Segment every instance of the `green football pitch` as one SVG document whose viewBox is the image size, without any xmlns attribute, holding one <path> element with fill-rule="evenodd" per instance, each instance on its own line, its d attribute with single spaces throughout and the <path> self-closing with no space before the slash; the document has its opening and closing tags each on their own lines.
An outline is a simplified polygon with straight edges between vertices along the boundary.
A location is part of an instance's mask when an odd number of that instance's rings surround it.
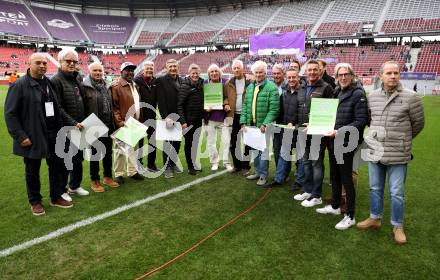
<svg viewBox="0 0 440 280">
<path fill-rule="evenodd" d="M 333 228 L 342 217 L 319 215 L 312 209 L 305 209 L 292 199 L 293 195 L 288 186 L 272 190 L 260 205 L 171 265 L 149 277 L 153 279 L 438 279 L 440 258 L 440 234 L 438 217 L 440 202 L 440 165 L 438 159 L 440 155 L 440 97 L 424 97 L 426 121 L 425 130 L 415 139 L 413 151 L 415 158 L 409 165 L 406 189 L 405 229 L 409 243 L 402 247 L 394 244 L 389 223 L 389 194 L 386 195 L 383 227 L 376 231 L 360 231 L 354 228 L 341 232 Z M 141 205 L 28 248 L 0 258 L 0 279 L 134 279 L 172 259 L 255 203 L 267 191 L 238 175 L 223 174 L 182 191 Z M 53 232 L 64 227 L 212 174 L 208 160 L 202 160 L 203 171 L 195 177 L 183 173 L 168 181 L 162 177 L 138 182 L 128 180 L 122 187 L 86 197 L 74 198 L 75 207 L 68 209 L 49 207 L 47 169 L 43 162 L 41 175 L 43 202 L 46 208 L 46 216 L 32 217 L 27 201 L 24 180 L 24 167 L 22 159 L 13 155 L 11 140 L 4 123 L 3 110 L 6 86 L 0 90 L 0 160 L 0 251 Z M 368 167 L 362 166 L 359 171 L 359 185 L 357 189 L 356 220 L 361 220 L 369 216 Z M 89 166 L 85 161 L 83 186 L 89 189 Z M 325 197 L 330 195 L 327 167 L 324 188 Z M 161 166 L 161 157 L 158 153 L 158 165 Z M 270 173 L 274 173 L 272 161 Z M 184 163 L 183 150 L 180 156 Z"/>
</svg>

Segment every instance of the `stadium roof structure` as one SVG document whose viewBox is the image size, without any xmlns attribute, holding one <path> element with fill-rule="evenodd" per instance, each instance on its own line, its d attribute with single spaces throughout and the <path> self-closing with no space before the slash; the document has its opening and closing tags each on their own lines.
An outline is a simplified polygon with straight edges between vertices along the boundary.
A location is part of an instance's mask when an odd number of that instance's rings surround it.
<svg viewBox="0 0 440 280">
<path fill-rule="evenodd" d="M 164 1 L 160 0 L 149 0 L 145 1 L 137 0 L 120 0 L 116 1 L 106 0 L 96 0 L 92 1 L 78 0 L 64 0 L 60 1 L 46 0 L 34 0 L 31 2 L 43 3 L 53 5 L 71 5 L 80 6 L 84 8 L 89 7 L 101 7 L 117 9 L 127 9 L 131 10 L 146 9 L 175 10 L 193 8 L 209 8 L 218 10 L 222 7 L 229 6 L 236 8 L 242 8 L 249 4 L 253 4 L 258 3 L 262 5 L 265 4 L 271 4 L 277 1 L 271 0 L 242 0 L 238 1 L 228 0 L 168 0 Z"/>
</svg>

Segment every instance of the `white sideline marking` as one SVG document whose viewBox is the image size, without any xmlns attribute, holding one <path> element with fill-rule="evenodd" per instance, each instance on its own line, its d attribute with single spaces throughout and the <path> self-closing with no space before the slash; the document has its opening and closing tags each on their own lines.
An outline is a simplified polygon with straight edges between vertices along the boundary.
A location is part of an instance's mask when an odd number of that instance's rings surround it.
<svg viewBox="0 0 440 280">
<path fill-rule="evenodd" d="M 96 222 L 110 217 L 147 203 L 154 200 L 182 191 L 192 186 L 222 175 L 228 171 L 224 170 L 219 172 L 206 176 L 180 186 L 156 194 L 134 202 L 129 204 L 126 204 L 115 209 L 80 221 L 61 228 L 50 233 L 46 235 L 39 237 L 30 240 L 0 251 L 0 257 L 5 257 L 14 253 L 44 242 L 53 239 L 82 227 L 92 224 Z"/>
</svg>

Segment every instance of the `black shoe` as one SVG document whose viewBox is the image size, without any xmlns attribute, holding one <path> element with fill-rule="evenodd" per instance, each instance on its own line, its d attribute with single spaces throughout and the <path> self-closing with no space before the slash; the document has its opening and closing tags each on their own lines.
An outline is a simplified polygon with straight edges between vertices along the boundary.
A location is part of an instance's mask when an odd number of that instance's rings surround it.
<svg viewBox="0 0 440 280">
<path fill-rule="evenodd" d="M 275 181 L 273 181 L 270 183 L 263 186 L 265 188 L 269 188 L 280 187 L 284 184 L 278 182 L 274 180 Z"/>
<path fill-rule="evenodd" d="M 304 187 L 300 184 L 301 183 L 295 182 L 292 187 L 292 191 L 294 192 L 298 191 Z"/>
<path fill-rule="evenodd" d="M 131 178 L 138 181 L 144 180 L 144 177 L 138 173 L 135 174 L 129 177 Z"/>
<path fill-rule="evenodd" d="M 156 165 L 152 165 L 147 167 L 150 172 L 158 172 L 159 170 Z"/>
<path fill-rule="evenodd" d="M 191 175 L 197 175 L 197 173 L 196 169 L 192 168 L 188 169 L 188 174 Z"/>
<path fill-rule="evenodd" d="M 119 176 L 115 178 L 115 181 L 120 185 L 122 185 L 124 183 L 124 179 L 123 176 Z"/>
</svg>

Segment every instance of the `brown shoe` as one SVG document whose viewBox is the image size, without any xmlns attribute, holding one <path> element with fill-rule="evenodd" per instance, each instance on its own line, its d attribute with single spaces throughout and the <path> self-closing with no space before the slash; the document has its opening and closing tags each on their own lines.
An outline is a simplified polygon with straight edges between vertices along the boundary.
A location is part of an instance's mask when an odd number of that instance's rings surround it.
<svg viewBox="0 0 440 280">
<path fill-rule="evenodd" d="M 110 177 L 104 177 L 103 181 L 103 185 L 104 184 L 110 187 L 115 188 L 119 187 L 121 185 L 115 181 Z"/>
<path fill-rule="evenodd" d="M 395 242 L 399 245 L 403 245 L 403 244 L 407 243 L 407 241 L 406 236 L 404 232 L 403 227 L 395 227 L 393 228 L 394 238 Z"/>
<path fill-rule="evenodd" d="M 367 218 L 367 219 L 361 222 L 357 223 L 357 228 L 362 230 L 369 229 L 377 229 L 381 227 L 381 221 L 382 220 L 378 219 Z"/>
<path fill-rule="evenodd" d="M 105 192 L 105 190 L 103 186 L 102 186 L 98 180 L 92 180 L 91 183 L 91 188 L 94 192 L 99 193 Z"/>
<path fill-rule="evenodd" d="M 63 199 L 63 197 L 62 199 L 61 197 L 54 201 L 51 201 L 50 205 L 53 206 L 59 207 L 62 208 L 69 208 L 73 207 L 73 203 Z"/>
<path fill-rule="evenodd" d="M 40 216 L 45 214 L 45 211 L 42 204 L 40 203 L 42 202 L 38 202 L 32 205 L 31 206 L 31 210 L 33 215 L 36 216 Z"/>
<path fill-rule="evenodd" d="M 251 175 L 250 169 L 242 169 L 241 171 L 241 175 L 245 177 L 249 176 L 250 175 Z"/>
</svg>

